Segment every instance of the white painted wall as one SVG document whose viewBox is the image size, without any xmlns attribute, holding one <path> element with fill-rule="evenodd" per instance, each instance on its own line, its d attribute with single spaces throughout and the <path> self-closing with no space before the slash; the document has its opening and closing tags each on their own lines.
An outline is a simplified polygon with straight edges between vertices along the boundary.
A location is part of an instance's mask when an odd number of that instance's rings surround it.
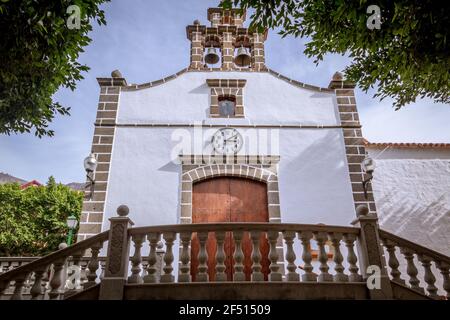
<svg viewBox="0 0 450 320">
<path fill-rule="evenodd" d="M 450 150 L 392 148 L 389 153 L 385 152 L 376 159 L 376 169 L 374 174 L 373 189 L 381 227 L 400 236 L 450 256 Z M 368 148 L 368 153 L 375 158 L 381 150 Z"/>
<path fill-rule="evenodd" d="M 118 117 L 118 123 L 181 123 L 207 120 L 209 114 L 210 90 L 205 79 L 248 79 L 244 89 L 244 104 L 245 122 L 260 124 L 264 123 L 273 124 L 291 123 L 330 125 L 340 124 L 333 94 L 318 92 L 297 87 L 277 78 L 269 73 L 245 72 L 188 72 L 173 80 L 161 85 L 137 91 L 126 91 L 121 93 Z M 217 122 L 217 118 L 205 122 Z"/>
<path fill-rule="evenodd" d="M 332 94 L 312 91 L 296 87 L 267 73 L 201 72 L 189 72 L 176 79 L 156 87 L 136 91 L 122 92 L 120 96 L 118 116 L 118 124 L 151 123 L 212 123 L 224 125 L 251 124 L 273 124 L 335 125 L 339 123 L 335 99 Z M 281 128 L 272 130 L 239 128 L 244 137 L 256 136 L 260 142 L 266 133 L 273 139 L 263 143 L 269 150 L 255 149 L 256 144 L 247 141 L 239 154 L 271 154 L 280 155 L 279 174 L 280 201 L 282 222 L 301 223 L 321 223 L 341 225 L 348 225 L 355 216 L 341 128 L 317 129 Z M 137 226 L 179 223 L 181 166 L 172 161 L 181 136 L 194 135 L 194 127 L 117 127 L 115 137 L 108 186 L 103 229 L 108 229 L 108 218 L 115 215 L 115 210 L 119 204 L 127 204 L 130 208 L 130 216 Z M 244 94 L 245 119 L 208 119 L 210 89 L 205 80 L 214 78 L 247 79 Z M 217 128 L 199 129 L 195 135 L 202 142 L 191 153 L 211 154 L 210 138 Z"/>
<path fill-rule="evenodd" d="M 293 223 L 321 223 L 341 225 L 348 225 L 355 216 L 351 191 L 345 158 L 343 142 L 340 129 L 279 129 L 279 153 L 281 158 L 278 166 L 281 212 L 282 222 Z M 171 154 L 178 143 L 170 138 L 176 130 L 184 130 L 193 134 L 194 128 L 177 129 L 169 128 L 117 128 L 110 172 L 106 205 L 106 214 L 103 229 L 109 228 L 107 218 L 115 215 L 115 209 L 121 204 L 127 204 L 130 209 L 130 216 L 137 226 L 179 223 L 181 166 L 171 160 Z M 210 149 L 210 133 L 218 129 L 202 130 L 206 155 Z M 245 136 L 245 129 L 239 128 L 240 132 Z M 244 147 L 240 153 L 246 152 Z"/>
</svg>

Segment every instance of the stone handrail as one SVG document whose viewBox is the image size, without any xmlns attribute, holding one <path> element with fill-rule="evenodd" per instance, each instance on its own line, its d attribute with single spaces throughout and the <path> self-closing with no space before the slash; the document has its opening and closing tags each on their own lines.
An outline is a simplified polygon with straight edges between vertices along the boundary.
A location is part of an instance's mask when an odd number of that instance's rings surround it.
<svg viewBox="0 0 450 320">
<path fill-rule="evenodd" d="M 313 225 L 311 224 L 271 223 L 238 223 L 229 222 L 225 223 L 208 223 L 186 224 L 167 225 L 151 226 L 131 228 L 129 229 L 130 235 L 145 234 L 153 232 L 158 232 L 162 233 L 167 232 L 174 232 L 178 233 L 185 232 L 200 232 L 229 231 L 247 231 L 251 230 L 260 231 L 277 231 L 281 232 L 288 231 L 300 231 L 323 232 L 333 232 L 355 234 L 355 235 L 359 234 L 359 228 L 343 226 L 324 225 L 320 224 Z"/>
<path fill-rule="evenodd" d="M 416 291 L 423 294 L 427 293 L 432 298 L 450 299 L 450 278 L 449 274 L 450 262 L 450 258 L 440 253 L 407 240 L 383 230 L 379 230 L 379 234 L 383 245 L 387 252 L 387 260 L 390 271 L 391 280 L 399 284 L 407 286 Z M 433 272 L 433 262 L 434 268 L 439 270 L 442 276 L 442 281 L 436 283 L 436 278 Z M 403 268 L 401 261 L 399 261 L 396 253 L 397 247 L 403 256 L 405 262 Z M 398 269 L 405 269 L 407 275 L 409 285 L 406 285 L 406 281 L 400 277 L 405 275 Z M 420 275 L 417 266 L 419 261 L 422 266 L 422 271 Z M 426 283 L 426 286 L 421 286 L 421 280 L 418 278 L 423 274 L 422 280 Z M 446 292 L 440 296 L 437 291 Z"/>
</svg>

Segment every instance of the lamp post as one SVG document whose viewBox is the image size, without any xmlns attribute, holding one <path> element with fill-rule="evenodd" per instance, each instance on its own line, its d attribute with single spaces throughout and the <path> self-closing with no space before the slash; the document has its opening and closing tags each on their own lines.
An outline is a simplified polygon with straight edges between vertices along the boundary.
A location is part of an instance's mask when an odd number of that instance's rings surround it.
<svg viewBox="0 0 450 320">
<path fill-rule="evenodd" d="M 373 178 L 373 174 L 375 167 L 375 161 L 366 153 L 365 159 L 363 161 L 361 165 L 363 170 L 367 175 L 367 178 L 364 179 L 362 183 L 365 198 L 367 201 L 367 185 Z"/>
<path fill-rule="evenodd" d="M 93 195 L 95 183 L 95 181 L 93 178 L 93 173 L 95 170 L 97 166 L 98 162 L 93 153 L 92 152 L 89 156 L 84 159 L 84 167 L 86 172 L 86 176 L 89 181 L 86 185 L 85 188 L 86 188 L 90 187 L 90 191 L 89 195 L 88 200 L 91 200 Z"/>
<path fill-rule="evenodd" d="M 77 226 L 78 222 L 76 217 L 74 215 L 70 215 L 67 219 L 66 223 L 68 228 L 69 228 L 69 232 L 67 238 L 67 245 L 70 246 L 72 242 L 73 236 L 74 231 Z"/>
</svg>

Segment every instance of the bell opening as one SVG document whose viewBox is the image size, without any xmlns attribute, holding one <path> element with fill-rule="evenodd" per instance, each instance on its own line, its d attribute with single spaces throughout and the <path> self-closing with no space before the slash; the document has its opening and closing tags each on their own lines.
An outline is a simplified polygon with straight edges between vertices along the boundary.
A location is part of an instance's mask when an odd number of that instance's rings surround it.
<svg viewBox="0 0 450 320">
<path fill-rule="evenodd" d="M 218 54 L 218 50 L 214 47 L 209 47 L 205 49 L 204 60 L 207 65 L 214 65 L 220 62 L 220 55 Z"/>
<path fill-rule="evenodd" d="M 241 47 L 236 49 L 235 52 L 235 57 L 234 62 L 236 66 L 241 67 L 250 67 L 251 61 L 251 56 L 248 49 L 242 46 Z"/>
</svg>

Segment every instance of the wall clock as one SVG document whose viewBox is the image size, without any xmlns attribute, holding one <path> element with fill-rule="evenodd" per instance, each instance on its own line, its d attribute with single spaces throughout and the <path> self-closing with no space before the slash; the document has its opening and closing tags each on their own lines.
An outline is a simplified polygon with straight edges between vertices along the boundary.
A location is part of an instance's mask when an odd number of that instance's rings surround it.
<svg viewBox="0 0 450 320">
<path fill-rule="evenodd" d="M 243 139 L 241 134 L 237 130 L 233 128 L 221 128 L 214 134 L 211 141 L 213 148 L 217 153 L 222 154 L 228 155 L 235 154 L 241 150 L 243 143 Z"/>
</svg>

